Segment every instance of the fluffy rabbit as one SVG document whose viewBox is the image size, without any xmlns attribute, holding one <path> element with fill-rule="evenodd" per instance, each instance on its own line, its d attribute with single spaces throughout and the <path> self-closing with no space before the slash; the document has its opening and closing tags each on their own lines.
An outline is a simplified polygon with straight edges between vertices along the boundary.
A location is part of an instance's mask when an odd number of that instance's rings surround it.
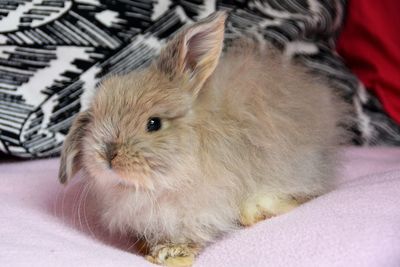
<svg viewBox="0 0 400 267">
<path fill-rule="evenodd" d="M 238 41 L 221 56 L 224 34 L 225 13 L 217 12 L 207 18 L 184 29 L 168 42 L 157 59 L 148 67 L 123 76 L 109 78 L 100 85 L 88 109 L 77 116 L 64 143 L 59 177 L 62 184 L 72 178 L 78 170 L 82 170 L 97 198 L 102 221 L 110 230 L 136 235 L 145 240 L 149 247 L 148 259 L 154 263 L 179 266 L 189 265 L 202 248 L 220 236 L 237 228 L 240 224 L 248 226 L 266 218 L 287 212 L 306 200 L 328 191 L 334 177 L 335 153 L 345 132 L 338 126 L 344 116 L 344 105 L 323 82 L 311 78 L 301 68 L 283 60 L 273 49 L 260 49 L 246 41 Z"/>
</svg>

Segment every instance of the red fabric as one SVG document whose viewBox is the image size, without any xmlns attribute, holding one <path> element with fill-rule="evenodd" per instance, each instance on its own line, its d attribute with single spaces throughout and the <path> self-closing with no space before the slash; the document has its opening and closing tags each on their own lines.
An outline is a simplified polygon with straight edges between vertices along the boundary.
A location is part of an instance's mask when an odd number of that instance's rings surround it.
<svg viewBox="0 0 400 267">
<path fill-rule="evenodd" d="M 347 18 L 337 44 L 337 51 L 345 60 L 350 69 L 357 75 L 367 88 L 375 93 L 382 103 L 386 112 L 396 121 L 400 124 L 400 0 L 350 0 L 349 2 Z"/>
</svg>

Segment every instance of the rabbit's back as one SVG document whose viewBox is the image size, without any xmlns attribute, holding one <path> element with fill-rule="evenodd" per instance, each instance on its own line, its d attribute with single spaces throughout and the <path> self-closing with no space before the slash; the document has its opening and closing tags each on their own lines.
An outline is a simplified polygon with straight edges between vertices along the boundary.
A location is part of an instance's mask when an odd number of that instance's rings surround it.
<svg viewBox="0 0 400 267">
<path fill-rule="evenodd" d="M 228 169 L 238 174 L 238 186 L 252 190 L 261 186 L 274 190 L 300 195 L 309 194 L 317 195 L 327 190 L 333 179 L 336 149 L 340 141 L 345 135 L 343 129 L 339 125 L 344 117 L 345 106 L 324 81 L 306 73 L 304 69 L 289 62 L 271 47 L 261 48 L 242 40 L 233 45 L 221 59 L 216 71 L 205 86 L 207 87 L 199 99 L 198 112 L 203 119 L 199 123 L 207 144 L 205 153 L 210 153 Z"/>
</svg>

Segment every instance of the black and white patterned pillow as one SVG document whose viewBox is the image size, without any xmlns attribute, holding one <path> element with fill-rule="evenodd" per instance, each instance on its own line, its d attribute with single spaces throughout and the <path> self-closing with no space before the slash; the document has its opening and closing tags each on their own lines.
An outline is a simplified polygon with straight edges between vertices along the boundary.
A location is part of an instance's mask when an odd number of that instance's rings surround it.
<svg viewBox="0 0 400 267">
<path fill-rule="evenodd" d="M 354 104 L 358 124 L 354 130 L 357 134 L 356 142 L 360 144 L 400 144 L 400 129 L 383 111 L 378 101 L 366 92 L 363 86 L 349 71 L 333 51 L 335 38 L 342 22 L 346 1 L 338 0 L 157 0 L 1 0 L 0 5 L 0 152 L 21 157 L 44 157 L 58 154 L 60 147 L 76 113 L 87 106 L 98 82 L 106 76 L 124 73 L 147 64 L 159 51 L 161 44 L 179 28 L 208 15 L 217 9 L 230 10 L 226 34 L 227 42 L 246 32 L 251 32 L 260 38 L 271 42 L 285 53 L 314 71 L 329 78 L 336 89 L 343 93 L 347 100 Z"/>
</svg>

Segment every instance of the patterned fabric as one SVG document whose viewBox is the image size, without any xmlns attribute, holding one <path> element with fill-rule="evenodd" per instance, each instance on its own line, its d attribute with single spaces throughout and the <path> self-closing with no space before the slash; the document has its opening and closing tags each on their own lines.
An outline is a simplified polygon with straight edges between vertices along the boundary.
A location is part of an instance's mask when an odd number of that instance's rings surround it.
<svg viewBox="0 0 400 267">
<path fill-rule="evenodd" d="M 317 0 L 164 0 L 1 0 L 0 5 L 0 152 L 21 157 L 44 157 L 58 154 L 62 143 L 74 117 L 80 110 L 86 108 L 98 82 L 108 75 L 122 74 L 147 64 L 158 52 L 164 41 L 181 27 L 208 15 L 217 9 L 230 11 L 226 34 L 227 42 L 246 32 L 251 32 L 258 38 L 268 41 L 315 72 L 328 77 L 334 87 L 350 102 L 354 104 L 357 124 L 354 130 L 357 134 L 355 141 L 360 144 L 400 144 L 399 128 L 385 115 L 376 99 L 368 94 L 358 80 L 348 70 L 333 51 L 335 39 L 343 18 L 345 1 Z"/>
</svg>

